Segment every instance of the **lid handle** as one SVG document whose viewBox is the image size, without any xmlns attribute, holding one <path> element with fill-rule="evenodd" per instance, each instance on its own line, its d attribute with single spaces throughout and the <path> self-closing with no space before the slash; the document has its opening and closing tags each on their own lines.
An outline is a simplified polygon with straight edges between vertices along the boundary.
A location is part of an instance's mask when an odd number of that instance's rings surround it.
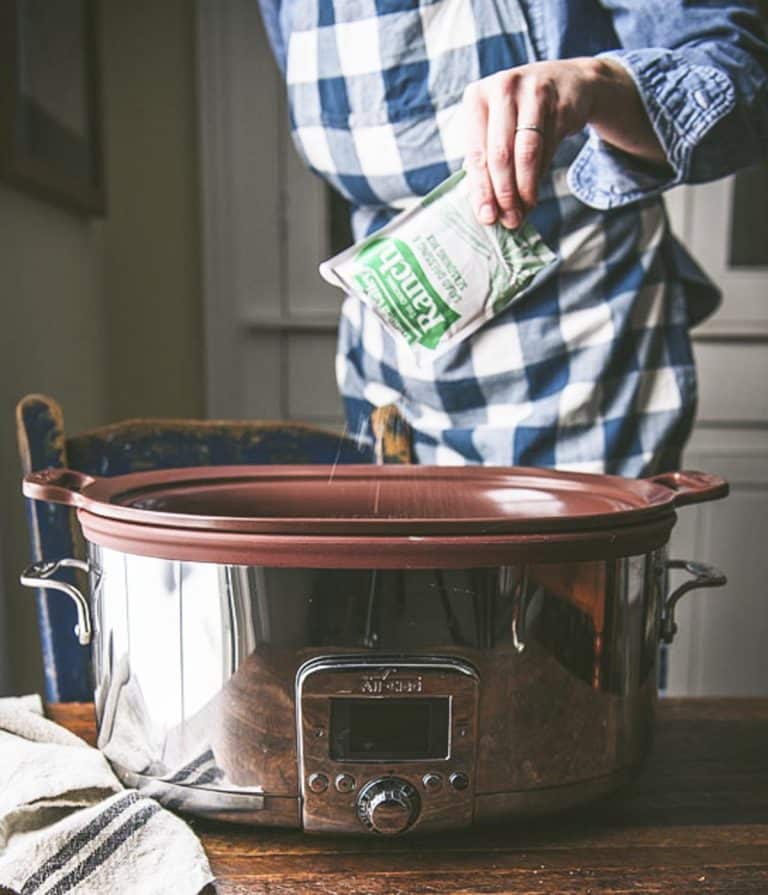
<svg viewBox="0 0 768 895">
<path fill-rule="evenodd" d="M 729 494 L 729 484 L 719 476 L 692 470 L 679 471 L 662 473 L 646 480 L 663 486 L 675 492 L 674 506 L 677 507 L 724 498 Z"/>
<path fill-rule="evenodd" d="M 29 473 L 25 476 L 22 489 L 25 496 L 34 499 L 72 506 L 81 506 L 83 502 L 82 489 L 93 483 L 95 478 L 74 470 L 63 468 L 49 468 Z"/>
</svg>

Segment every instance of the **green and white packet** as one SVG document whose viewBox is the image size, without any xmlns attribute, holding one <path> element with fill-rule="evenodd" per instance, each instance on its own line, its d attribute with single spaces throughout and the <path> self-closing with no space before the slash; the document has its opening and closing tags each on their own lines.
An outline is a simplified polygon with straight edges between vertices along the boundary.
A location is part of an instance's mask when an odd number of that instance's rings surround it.
<svg viewBox="0 0 768 895">
<path fill-rule="evenodd" d="M 470 204 L 468 183 L 463 170 L 457 172 L 416 203 L 370 236 L 321 264 L 320 273 L 327 281 L 355 295 L 374 310 L 388 328 L 406 339 L 412 347 L 420 346 L 438 354 L 467 337 L 509 305 L 538 273 L 557 259 L 534 228 L 527 223 L 513 232 L 499 224 L 483 225 L 478 222 Z"/>
</svg>

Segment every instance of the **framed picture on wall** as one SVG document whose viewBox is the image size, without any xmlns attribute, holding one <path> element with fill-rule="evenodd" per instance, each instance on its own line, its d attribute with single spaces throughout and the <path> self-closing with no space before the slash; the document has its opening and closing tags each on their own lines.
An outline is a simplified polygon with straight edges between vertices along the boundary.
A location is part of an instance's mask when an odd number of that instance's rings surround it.
<svg viewBox="0 0 768 895">
<path fill-rule="evenodd" d="M 0 179 L 43 199 L 83 214 L 98 214 L 104 210 L 104 200 L 100 124 L 99 79 L 95 0 L 0 0 Z"/>
</svg>

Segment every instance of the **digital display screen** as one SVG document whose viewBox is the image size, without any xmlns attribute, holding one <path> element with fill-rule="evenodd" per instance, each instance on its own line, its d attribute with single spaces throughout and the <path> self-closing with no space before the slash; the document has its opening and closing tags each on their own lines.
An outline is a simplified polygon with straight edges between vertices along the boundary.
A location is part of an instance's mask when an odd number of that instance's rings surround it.
<svg viewBox="0 0 768 895">
<path fill-rule="evenodd" d="M 443 759 L 448 758 L 450 721 L 450 697 L 412 697 L 408 698 L 331 698 L 330 758 L 340 761 L 389 761 Z"/>
</svg>

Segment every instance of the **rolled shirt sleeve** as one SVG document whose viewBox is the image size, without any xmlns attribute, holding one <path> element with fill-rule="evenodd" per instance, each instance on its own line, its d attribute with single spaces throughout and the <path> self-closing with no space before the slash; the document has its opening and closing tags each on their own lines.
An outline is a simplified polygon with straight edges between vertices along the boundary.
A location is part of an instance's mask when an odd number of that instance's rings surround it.
<svg viewBox="0 0 768 895">
<path fill-rule="evenodd" d="M 590 128 L 589 138 L 569 170 L 569 185 L 576 197 L 592 207 L 603 209 L 625 205 L 683 183 L 696 183 L 717 179 L 760 160 L 768 154 L 768 51 L 758 13 L 751 3 L 710 0 L 653 0 L 639 4 L 628 0 L 603 0 L 623 47 L 600 54 L 621 63 L 632 77 L 667 158 L 668 166 L 650 165 L 606 143 Z"/>
</svg>

